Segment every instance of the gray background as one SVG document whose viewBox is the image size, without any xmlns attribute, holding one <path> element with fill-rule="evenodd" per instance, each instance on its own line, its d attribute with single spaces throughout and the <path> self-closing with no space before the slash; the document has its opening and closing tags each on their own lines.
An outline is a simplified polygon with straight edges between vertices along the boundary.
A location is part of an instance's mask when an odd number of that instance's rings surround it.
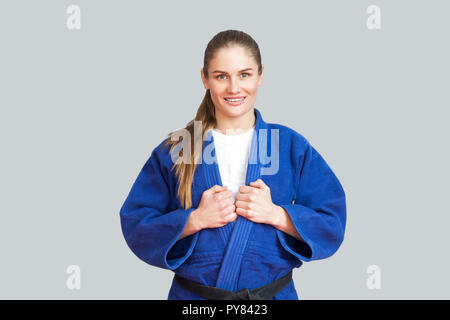
<svg viewBox="0 0 450 320">
<path fill-rule="evenodd" d="M 339 251 L 329 259 L 306 263 L 293 273 L 300 299 L 449 299 L 449 183 L 448 116 L 450 6 L 447 1 L 220 1 L 16 1 L 0 2 L 0 108 L 1 152 L 0 299 L 166 299 L 173 273 L 146 264 L 137 258 L 126 245 L 120 229 L 119 210 L 140 170 L 154 148 L 173 129 L 182 127 L 193 118 L 204 94 L 200 73 L 206 44 L 219 30 L 238 29 L 249 33 L 260 45 L 265 73 L 256 104 L 266 121 L 284 124 L 303 134 L 324 157 L 340 180 L 347 194 L 348 214 L 346 237 Z M 366 28 L 367 8 L 372 3 L 381 7 L 381 31 Z M 366 268 L 373 263 L 381 267 L 381 290 L 368 290 Z M 81 30 L 68 30 L 66 9 L 71 3 L 81 7 Z M 81 290 L 68 290 L 66 268 L 73 264 L 81 266 Z"/>
</svg>

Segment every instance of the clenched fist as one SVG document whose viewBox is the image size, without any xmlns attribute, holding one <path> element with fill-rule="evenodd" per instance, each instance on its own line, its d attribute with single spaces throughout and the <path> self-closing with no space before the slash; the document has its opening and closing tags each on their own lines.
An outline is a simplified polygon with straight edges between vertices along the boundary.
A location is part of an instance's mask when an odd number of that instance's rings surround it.
<svg viewBox="0 0 450 320">
<path fill-rule="evenodd" d="M 279 216 L 279 212 L 278 207 L 272 201 L 270 188 L 265 184 L 263 180 L 259 179 L 249 184 L 249 186 L 241 186 L 235 202 L 236 208 L 236 213 L 254 222 L 274 225 L 277 223 Z"/>
<path fill-rule="evenodd" d="M 233 221 L 237 218 L 236 209 L 234 202 L 233 192 L 225 186 L 216 185 L 211 188 L 203 192 L 199 206 L 195 211 L 196 223 L 200 229 L 221 227 Z"/>
</svg>

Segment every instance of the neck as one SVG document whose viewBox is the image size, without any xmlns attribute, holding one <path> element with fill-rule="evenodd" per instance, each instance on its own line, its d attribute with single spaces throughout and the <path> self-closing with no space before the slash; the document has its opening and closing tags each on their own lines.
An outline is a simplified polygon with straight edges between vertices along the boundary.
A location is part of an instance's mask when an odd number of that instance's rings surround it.
<svg viewBox="0 0 450 320">
<path fill-rule="evenodd" d="M 240 134 L 249 130 L 254 127 L 256 120 L 254 112 L 254 108 L 251 108 L 248 112 L 238 117 L 228 117 L 222 114 L 216 110 L 216 121 L 217 123 L 215 129 L 216 130 L 224 134 L 231 135 L 236 134 Z"/>
</svg>

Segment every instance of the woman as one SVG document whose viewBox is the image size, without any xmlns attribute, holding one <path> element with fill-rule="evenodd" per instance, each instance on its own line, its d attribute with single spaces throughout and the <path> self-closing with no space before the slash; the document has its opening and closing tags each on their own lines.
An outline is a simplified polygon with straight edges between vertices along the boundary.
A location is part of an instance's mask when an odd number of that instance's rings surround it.
<svg viewBox="0 0 450 320">
<path fill-rule="evenodd" d="M 264 122 L 259 110 L 254 107 L 258 88 L 261 84 L 264 70 L 258 45 L 250 36 L 240 31 L 228 30 L 219 33 L 207 44 L 201 76 L 206 92 L 195 118 L 183 129 L 173 133 L 156 147 L 142 169 L 120 211 L 123 234 L 131 250 L 141 259 L 149 264 L 174 271 L 175 276 L 167 299 L 298 299 L 292 276 L 292 269 L 301 266 L 302 262 L 326 258 L 334 254 L 343 241 L 346 219 L 345 191 L 327 163 L 302 135 L 283 125 Z"/>
</svg>

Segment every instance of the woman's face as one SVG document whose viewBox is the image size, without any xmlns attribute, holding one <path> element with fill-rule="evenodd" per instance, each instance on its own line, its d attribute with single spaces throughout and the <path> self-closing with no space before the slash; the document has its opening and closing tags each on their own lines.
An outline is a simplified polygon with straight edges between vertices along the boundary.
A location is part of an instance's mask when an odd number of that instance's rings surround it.
<svg viewBox="0 0 450 320">
<path fill-rule="evenodd" d="M 262 81 L 264 67 L 263 65 L 261 75 L 258 74 L 258 67 L 254 58 L 250 56 L 248 52 L 245 48 L 238 46 L 231 46 L 233 47 L 219 49 L 215 54 L 209 65 L 208 72 L 209 78 L 204 77 L 203 68 L 201 71 L 202 81 L 204 85 L 205 89 L 210 89 L 211 97 L 216 109 L 216 113 L 219 112 L 223 116 L 229 118 L 235 118 L 244 115 L 248 112 L 253 109 L 257 94 L 257 88 L 261 85 Z M 236 98 L 241 100 L 235 102 L 227 100 L 231 98 Z"/>
</svg>

